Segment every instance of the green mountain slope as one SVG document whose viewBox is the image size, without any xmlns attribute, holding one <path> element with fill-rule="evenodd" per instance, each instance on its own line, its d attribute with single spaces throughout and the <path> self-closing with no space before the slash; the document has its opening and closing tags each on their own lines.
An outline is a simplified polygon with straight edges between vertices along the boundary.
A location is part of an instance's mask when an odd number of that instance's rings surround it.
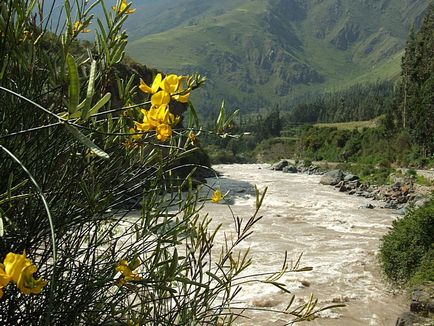
<svg viewBox="0 0 434 326">
<path fill-rule="evenodd" d="M 127 26 L 131 40 L 128 50 L 132 57 L 145 64 L 166 71 L 174 71 L 180 73 L 200 72 L 209 78 L 209 83 L 196 100 L 202 107 L 214 109 L 223 98 L 231 106 L 237 106 L 252 111 L 278 104 L 283 108 L 305 94 L 345 87 L 354 83 L 391 78 L 398 75 L 401 57 L 409 27 L 420 22 L 429 1 L 417 0 L 220 0 L 163 1 L 149 5 L 145 3 L 136 6 L 137 12 L 131 16 Z"/>
<path fill-rule="evenodd" d="M 239 107 L 249 112 L 253 112 L 276 105 L 286 108 L 316 93 L 345 88 L 353 84 L 393 78 L 399 75 L 401 58 L 410 26 L 419 25 L 430 0 L 183 0 L 131 0 L 136 12 L 128 17 L 126 24 L 130 40 L 128 51 L 133 58 L 148 66 L 183 74 L 198 72 L 208 77 L 208 85 L 196 94 L 194 101 L 203 111 L 214 111 L 224 99 L 229 107 Z M 116 0 L 105 0 L 108 9 L 115 4 Z M 55 0 L 46 0 L 47 7 Z M 63 7 L 55 2 L 56 8 Z M 95 13 L 101 16 L 102 12 Z"/>
</svg>

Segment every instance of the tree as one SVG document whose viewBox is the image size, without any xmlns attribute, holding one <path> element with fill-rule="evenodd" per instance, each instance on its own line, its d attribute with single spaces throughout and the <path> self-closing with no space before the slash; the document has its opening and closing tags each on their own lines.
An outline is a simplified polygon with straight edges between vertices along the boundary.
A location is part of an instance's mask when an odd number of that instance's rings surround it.
<svg viewBox="0 0 434 326">
<path fill-rule="evenodd" d="M 434 153 L 434 98 L 433 94 L 434 86 L 434 62 L 432 58 L 434 57 L 434 6 L 432 3 L 427 10 L 427 14 L 419 31 L 415 34 L 412 32 L 407 43 L 406 51 L 402 61 L 402 97 L 401 106 L 402 126 L 409 129 L 415 142 L 421 147 L 422 155 L 428 156 Z"/>
</svg>

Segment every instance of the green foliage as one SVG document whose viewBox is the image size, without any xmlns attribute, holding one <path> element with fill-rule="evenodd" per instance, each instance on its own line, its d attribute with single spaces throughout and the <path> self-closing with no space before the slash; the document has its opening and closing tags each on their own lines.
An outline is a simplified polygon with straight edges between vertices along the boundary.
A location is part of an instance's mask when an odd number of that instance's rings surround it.
<svg viewBox="0 0 434 326">
<path fill-rule="evenodd" d="M 319 95 L 314 99 L 295 106 L 288 115 L 287 119 L 293 123 L 302 124 L 302 123 L 337 122 L 362 121 L 370 120 L 387 113 L 393 109 L 396 93 L 394 83 L 388 81 L 384 82 L 378 82 L 370 84 L 358 84 L 344 90 Z"/>
<path fill-rule="evenodd" d="M 418 271 L 419 275 L 425 275 L 421 266 L 422 261 L 424 261 L 424 266 L 432 268 L 432 263 L 425 262 L 424 260 L 432 256 L 432 245 L 434 242 L 434 200 L 431 200 L 428 204 L 423 207 L 411 210 L 407 215 L 393 223 L 393 228 L 388 234 L 383 237 L 380 249 L 380 261 L 386 276 L 394 283 L 403 284 L 410 280 Z M 431 273 L 433 269 L 429 269 L 425 271 Z"/>
<path fill-rule="evenodd" d="M 413 287 L 425 284 L 430 282 L 430 283 L 434 284 L 434 250 L 432 247 L 422 258 L 419 265 L 414 274 L 409 281 L 409 285 Z"/>
<path fill-rule="evenodd" d="M 254 152 L 256 161 L 261 162 L 268 162 L 270 163 L 275 162 L 281 159 L 286 159 L 295 155 L 296 151 L 296 142 L 294 139 L 282 137 L 277 137 L 275 138 L 265 139 L 259 143 L 256 147 Z"/>
<path fill-rule="evenodd" d="M 434 4 L 431 4 L 427 10 L 427 14 L 420 29 L 417 33 L 412 32 L 408 40 L 405 54 L 402 60 L 402 90 L 401 95 L 402 99 L 400 109 L 398 115 L 403 128 L 408 128 L 414 140 L 421 148 L 421 152 L 423 156 L 428 157 L 434 153 L 434 138 L 433 134 L 434 126 L 434 99 L 433 95 L 434 83 L 434 67 L 433 60 L 434 36 L 432 32 L 434 28 Z"/>
</svg>

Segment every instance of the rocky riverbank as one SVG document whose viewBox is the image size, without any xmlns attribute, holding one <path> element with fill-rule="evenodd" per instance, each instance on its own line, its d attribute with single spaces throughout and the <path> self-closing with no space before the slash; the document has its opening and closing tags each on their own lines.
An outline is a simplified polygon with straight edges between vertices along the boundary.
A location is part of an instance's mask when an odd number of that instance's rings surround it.
<svg viewBox="0 0 434 326">
<path fill-rule="evenodd" d="M 302 163 L 297 165 L 290 161 L 286 160 L 282 160 L 271 166 L 271 170 L 281 171 L 285 173 L 302 173 L 322 175 L 320 183 L 324 185 L 334 186 L 338 190 L 354 196 L 360 196 L 373 199 L 375 202 L 366 204 L 363 208 L 372 209 L 376 207 L 396 209 L 398 213 L 404 215 L 409 207 L 417 207 L 422 206 L 428 201 L 428 197 L 434 190 L 432 186 L 423 186 L 416 184 L 413 178 L 409 177 L 398 177 L 391 175 L 389 179 L 393 180 L 393 183 L 389 185 L 372 185 L 361 182 L 358 176 L 338 169 L 330 170 L 323 169 L 316 165 L 310 164 L 306 166 Z M 411 291 L 411 301 L 409 305 L 409 311 L 404 313 L 397 318 L 396 326 L 434 326 L 434 284 L 417 287 Z"/>
<path fill-rule="evenodd" d="M 338 169 L 328 171 L 314 164 L 306 166 L 303 163 L 295 164 L 289 160 L 282 160 L 272 165 L 271 169 L 285 173 L 302 173 L 322 175 L 320 182 L 321 184 L 333 186 L 340 192 L 344 192 L 351 195 L 374 199 L 377 203 L 373 203 L 367 204 L 365 208 L 370 209 L 376 207 L 391 209 L 396 209 L 399 214 L 404 214 L 410 206 L 420 207 L 427 201 L 427 197 L 432 193 L 433 187 L 417 185 L 411 177 L 393 177 L 393 184 L 387 185 L 373 185 L 361 182 L 358 176 Z"/>
</svg>

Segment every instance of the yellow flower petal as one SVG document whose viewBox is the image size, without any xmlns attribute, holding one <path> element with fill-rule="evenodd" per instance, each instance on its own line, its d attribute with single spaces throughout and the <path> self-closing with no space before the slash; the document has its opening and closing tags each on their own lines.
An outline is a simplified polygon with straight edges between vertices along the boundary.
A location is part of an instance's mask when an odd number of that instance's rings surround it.
<svg viewBox="0 0 434 326">
<path fill-rule="evenodd" d="M 161 88 L 165 91 L 171 94 L 178 92 L 181 80 L 177 75 L 171 74 L 167 76 L 166 76 L 162 82 L 161 83 Z"/>
<path fill-rule="evenodd" d="M 151 87 L 152 93 L 153 94 L 157 92 L 161 86 L 162 78 L 162 76 L 159 72 L 154 79 L 153 83 Z"/>
<path fill-rule="evenodd" d="M 190 93 L 187 93 L 183 95 L 174 95 L 173 98 L 177 101 L 181 103 L 188 103 L 189 99 Z"/>
<path fill-rule="evenodd" d="M 153 94 L 152 89 L 152 88 L 147 85 L 141 78 L 140 81 L 139 89 L 145 93 Z"/>
<path fill-rule="evenodd" d="M 190 94 L 190 92 L 184 91 L 184 87 L 181 81 L 185 79 L 185 77 L 180 77 L 180 82 L 179 87 L 176 94 L 173 94 L 173 98 L 177 101 L 181 103 L 188 103 Z"/>
<path fill-rule="evenodd" d="M 4 287 L 9 283 L 11 279 L 9 275 L 7 274 L 6 273 L 4 269 L 4 265 L 0 264 L 0 288 L 3 287 Z"/>
<path fill-rule="evenodd" d="M 23 270 L 17 283 L 17 287 L 21 290 L 21 292 L 27 295 L 31 293 L 38 294 L 42 291 L 42 289 L 47 283 L 47 281 L 43 280 L 40 278 L 37 280 L 33 278 L 33 274 L 37 271 L 37 269 L 35 265 L 30 265 L 23 269 Z"/>
<path fill-rule="evenodd" d="M 119 13 L 124 12 L 126 8 L 128 5 L 126 1 L 127 0 L 122 0 L 121 4 L 120 4 L 119 8 L 115 6 L 112 7 L 113 10 Z M 135 12 L 137 10 L 135 9 L 129 9 L 124 13 L 126 14 L 130 14 Z"/>
<path fill-rule="evenodd" d="M 220 189 L 216 189 L 213 194 L 211 198 L 211 201 L 214 203 L 218 203 L 223 197 L 221 192 Z"/>
<path fill-rule="evenodd" d="M 159 141 L 166 141 L 172 134 L 172 129 L 170 125 L 166 124 L 161 124 L 157 126 L 156 131 L 157 132 L 156 137 Z"/>
<path fill-rule="evenodd" d="M 131 134 L 131 139 L 134 140 L 140 140 L 143 136 L 143 134 L 137 133 L 137 132 L 134 128 L 130 128 L 130 130 L 129 130 L 132 135 Z M 135 123 L 137 123 L 136 121 Z"/>
<path fill-rule="evenodd" d="M 22 255 L 12 253 L 8 253 L 4 260 L 5 272 L 10 278 L 10 280 L 14 282 L 20 290 L 23 293 L 27 295 L 31 293 L 37 294 L 41 292 L 43 288 L 48 282 L 40 278 L 36 280 L 33 275 L 37 270 L 36 266 L 26 257 L 25 250 Z"/>
<path fill-rule="evenodd" d="M 152 106 L 156 106 L 159 107 L 164 104 L 169 104 L 170 100 L 170 95 L 168 92 L 164 91 L 160 91 L 151 96 L 151 102 Z"/>
<path fill-rule="evenodd" d="M 85 28 L 84 24 L 80 21 L 76 21 L 73 26 L 73 33 L 79 33 L 77 32 L 85 33 L 89 33 L 90 31 L 90 30 Z"/>
<path fill-rule="evenodd" d="M 120 260 L 117 265 L 116 267 L 116 271 L 120 272 L 122 274 L 116 281 L 116 285 L 120 287 L 123 286 L 126 282 L 131 281 L 138 281 L 143 279 L 141 276 L 131 270 L 136 268 L 140 265 L 140 261 L 139 260 L 135 261 L 133 261 L 132 266 L 125 260 Z"/>
<path fill-rule="evenodd" d="M 11 280 L 15 283 L 17 283 L 19 279 L 23 269 L 31 264 L 30 260 L 26 259 L 26 257 L 25 252 L 21 255 L 13 253 L 8 253 L 4 261 L 5 270 L 6 274 L 10 276 Z"/>
<path fill-rule="evenodd" d="M 0 299 L 2 298 L 3 294 L 3 288 L 7 286 L 10 281 L 10 276 L 6 274 L 5 269 L 4 271 L 4 267 L 1 263 L 0 266 Z"/>
</svg>

